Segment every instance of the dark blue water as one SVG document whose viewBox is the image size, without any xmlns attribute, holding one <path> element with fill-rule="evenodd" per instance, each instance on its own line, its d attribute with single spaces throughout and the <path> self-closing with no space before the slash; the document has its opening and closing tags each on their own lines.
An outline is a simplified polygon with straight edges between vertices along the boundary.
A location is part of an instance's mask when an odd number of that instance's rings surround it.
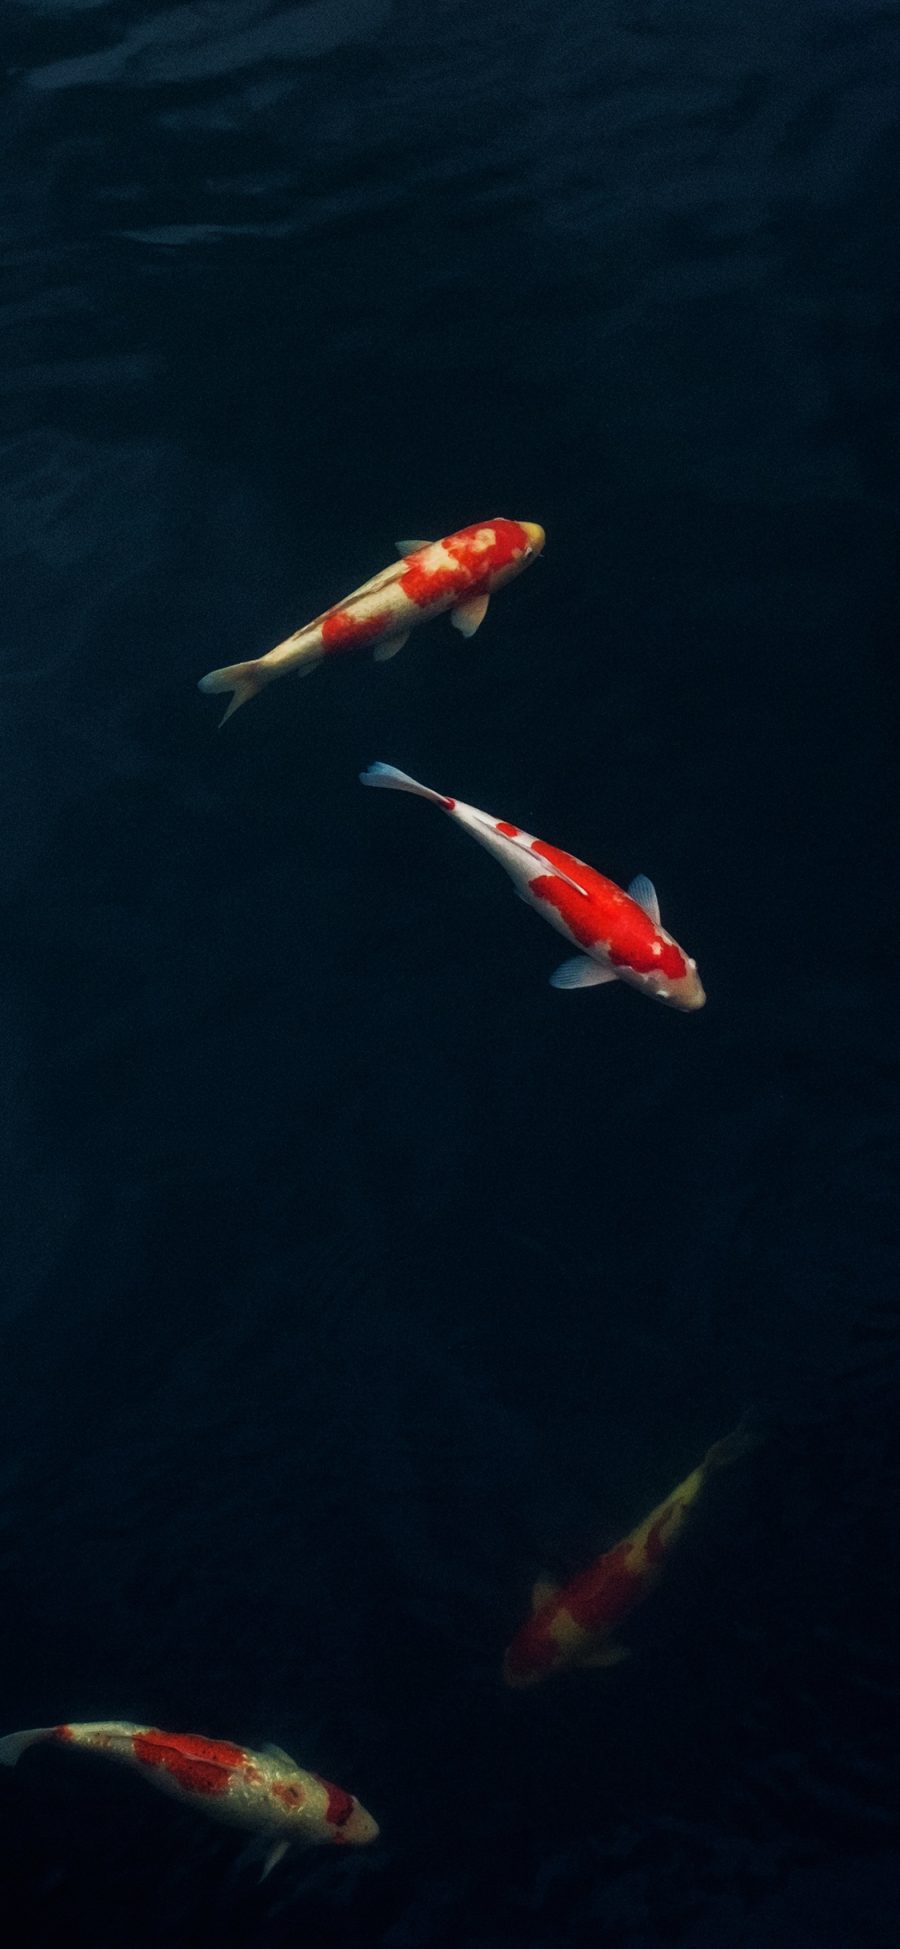
<svg viewBox="0 0 900 1949">
<path fill-rule="evenodd" d="M 3 843 L 2 1728 L 112 1716 L 284 1747 L 358 1793 L 383 1826 L 376 1850 L 289 1859 L 261 1886 L 232 1834 L 75 1754 L 38 1751 L 0 1781 L 4 1903 L 22 1945 L 533 1945 L 894 1945 L 897 1907 L 900 1309 L 897 1302 L 896 479 L 899 9 L 867 0 L 493 5 L 471 0 L 233 0 L 154 12 L 99 0 L 16 0 L 6 19 L 3 244 Z M 699 959 L 709 1006 L 683 1018 L 620 989 L 567 997 L 546 985 L 560 946 L 514 899 L 497 866 L 423 806 L 365 796 L 355 774 L 378 756 L 570 848 L 619 880 L 652 873 L 668 925 Z M 221 733 L 198 676 L 264 649 L 390 560 L 395 535 L 438 534 L 498 512 L 545 524 L 546 558 L 498 600 L 472 643 L 437 623 L 384 668 L 364 660 L 270 689 Z M 714 1484 L 660 1591 L 633 1622 L 629 1665 L 510 1695 L 498 1667 L 539 1570 L 567 1576 L 628 1529 L 750 1408 L 768 1431 L 756 1453 Z"/>
</svg>

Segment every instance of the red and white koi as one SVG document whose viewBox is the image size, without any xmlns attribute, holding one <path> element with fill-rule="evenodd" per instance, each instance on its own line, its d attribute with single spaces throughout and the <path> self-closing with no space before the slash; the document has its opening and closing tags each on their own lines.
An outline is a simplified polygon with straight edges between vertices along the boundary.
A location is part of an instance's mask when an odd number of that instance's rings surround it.
<svg viewBox="0 0 900 1949">
<path fill-rule="evenodd" d="M 562 1588 L 547 1579 L 538 1580 L 532 1594 L 532 1614 L 504 1653 L 503 1676 L 509 1687 L 530 1687 L 564 1670 L 615 1666 L 630 1655 L 616 1640 L 614 1633 L 658 1583 L 670 1549 L 713 1471 L 731 1463 L 754 1444 L 754 1438 L 742 1428 L 710 1448 L 703 1462 L 625 1538 Z"/>
<path fill-rule="evenodd" d="M 376 1840 L 379 1830 L 375 1821 L 351 1794 L 299 1766 L 277 1746 L 267 1746 L 258 1754 L 232 1743 L 199 1735 L 172 1733 L 122 1722 L 63 1724 L 19 1732 L 0 1739 L 0 1763 L 12 1766 L 31 1745 L 47 1742 L 83 1747 L 133 1767 L 164 1791 L 227 1822 L 273 1838 L 264 1873 L 293 1845 L 362 1845 Z"/>
<path fill-rule="evenodd" d="M 681 1010 L 691 1011 L 703 1007 L 706 997 L 694 962 L 662 926 L 656 892 L 647 877 L 637 876 L 626 891 L 575 856 L 538 839 L 510 823 L 427 788 L 394 767 L 377 762 L 359 776 L 366 785 L 409 792 L 429 800 L 454 818 L 507 869 L 519 895 L 583 952 L 563 963 L 549 979 L 558 989 L 595 986 L 618 979 Z"/>
<path fill-rule="evenodd" d="M 204 693 L 233 692 L 222 722 L 272 680 L 295 668 L 310 669 L 327 658 L 369 646 L 377 660 L 389 659 L 404 645 L 413 627 L 449 610 L 452 623 L 466 637 L 474 635 L 484 617 L 491 594 L 520 574 L 543 549 L 545 534 L 538 524 L 497 517 L 458 531 L 436 542 L 399 541 L 400 558 L 261 657 L 210 672 L 198 682 Z"/>
</svg>

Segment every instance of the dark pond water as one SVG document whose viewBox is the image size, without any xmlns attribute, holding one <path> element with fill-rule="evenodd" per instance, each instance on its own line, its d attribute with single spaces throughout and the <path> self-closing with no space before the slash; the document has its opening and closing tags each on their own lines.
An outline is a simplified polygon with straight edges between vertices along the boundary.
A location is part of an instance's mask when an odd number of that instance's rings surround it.
<svg viewBox="0 0 900 1949">
<path fill-rule="evenodd" d="M 3 1728 L 109 1716 L 281 1746 L 356 1791 L 382 1824 L 375 1850 L 294 1857 L 263 1883 L 228 1831 L 77 1754 L 37 1751 L 0 1782 L 4 1901 L 23 1945 L 467 1945 L 894 1945 L 897 1913 L 900 1308 L 897 1298 L 896 512 L 899 8 L 862 0 L 506 5 L 497 0 L 226 0 L 154 10 L 93 0 L 14 0 L 5 19 L 2 533 L 4 1256 L 0 1366 Z M 379 757 L 580 853 L 619 881 L 652 873 L 671 929 L 699 959 L 709 1005 L 683 1017 L 621 989 L 565 996 L 547 986 L 560 946 L 513 898 L 497 866 L 423 806 L 361 793 L 355 775 Z M 218 735 L 202 672 L 260 652 L 390 560 L 396 535 L 440 534 L 498 512 L 544 523 L 547 552 L 468 643 L 438 622 L 386 666 L 361 660 L 271 689 Z M 766 1438 L 711 1489 L 656 1595 L 633 1621 L 629 1664 L 510 1694 L 498 1673 L 538 1572 L 568 1576 L 629 1529 L 749 1410 Z"/>
</svg>

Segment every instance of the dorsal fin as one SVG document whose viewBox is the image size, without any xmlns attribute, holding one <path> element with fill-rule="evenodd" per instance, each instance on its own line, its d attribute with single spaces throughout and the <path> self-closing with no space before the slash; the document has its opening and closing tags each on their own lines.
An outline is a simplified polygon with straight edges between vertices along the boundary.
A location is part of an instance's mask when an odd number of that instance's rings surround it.
<svg viewBox="0 0 900 1949">
<path fill-rule="evenodd" d="M 661 926 L 661 921 L 659 903 L 655 888 L 651 880 L 646 875 L 637 875 L 632 880 L 627 889 L 628 894 L 646 913 L 656 926 Z"/>
<path fill-rule="evenodd" d="M 552 861 L 534 851 L 532 839 L 523 833 L 511 834 L 503 832 L 499 835 L 506 843 L 528 855 L 534 864 L 539 877 L 554 876 L 570 886 L 586 899 L 590 897 L 584 887 L 580 885 Z M 495 833 L 498 829 L 498 822 L 489 815 L 479 814 Z"/>
<path fill-rule="evenodd" d="M 396 540 L 396 546 L 399 556 L 403 558 L 433 544 L 428 539 L 418 538 Z"/>
<path fill-rule="evenodd" d="M 262 1752 L 267 1756 L 277 1760 L 285 1765 L 293 1771 L 298 1770 L 296 1761 L 279 1746 L 268 1741 L 262 1748 Z"/>
</svg>

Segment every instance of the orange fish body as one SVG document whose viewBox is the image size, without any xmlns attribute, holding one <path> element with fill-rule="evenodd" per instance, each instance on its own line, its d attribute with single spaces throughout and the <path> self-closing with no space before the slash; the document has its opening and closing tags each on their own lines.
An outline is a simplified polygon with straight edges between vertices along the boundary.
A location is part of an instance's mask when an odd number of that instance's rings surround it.
<svg viewBox="0 0 900 1949">
<path fill-rule="evenodd" d="M 453 533 L 439 541 L 399 543 L 402 557 L 258 659 L 212 671 L 201 679 L 198 688 L 207 693 L 232 692 L 232 698 L 222 722 L 269 682 L 295 668 L 312 668 L 326 658 L 369 646 L 378 660 L 390 658 L 402 647 L 413 627 L 449 610 L 453 624 L 466 636 L 474 634 L 484 616 L 491 594 L 520 573 L 542 551 L 545 535 L 540 525 L 497 517 Z"/>
<path fill-rule="evenodd" d="M 530 1687 L 563 1670 L 613 1666 L 629 1655 L 616 1639 L 615 1632 L 658 1583 L 671 1545 L 676 1540 L 711 1471 L 729 1462 L 748 1445 L 744 1436 L 739 1434 L 715 1445 L 696 1469 L 625 1538 L 562 1588 L 541 1581 L 534 1587 L 532 1615 L 513 1639 L 504 1657 L 503 1676 L 509 1687 Z"/>
<path fill-rule="evenodd" d="M 271 1865 L 292 1844 L 362 1845 L 377 1838 L 378 1826 L 353 1795 L 299 1766 L 278 1748 L 268 1747 L 258 1754 L 228 1742 L 193 1734 L 178 1734 L 121 1722 L 99 1722 L 32 1729 L 0 1739 L 0 1763 L 13 1765 L 30 1745 L 46 1742 L 83 1747 L 129 1765 L 166 1792 L 225 1821 L 267 1836 L 274 1842 L 267 1865 Z"/>
</svg>

